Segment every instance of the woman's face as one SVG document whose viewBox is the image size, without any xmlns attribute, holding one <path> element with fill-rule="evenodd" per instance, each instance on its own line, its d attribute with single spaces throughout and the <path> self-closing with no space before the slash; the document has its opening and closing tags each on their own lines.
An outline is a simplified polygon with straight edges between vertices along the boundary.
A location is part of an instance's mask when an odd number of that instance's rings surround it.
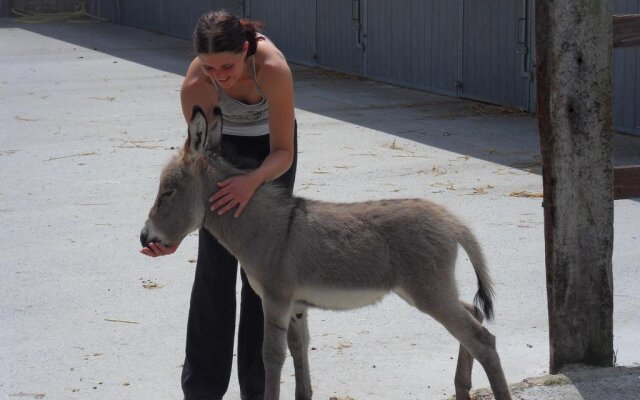
<svg viewBox="0 0 640 400">
<path fill-rule="evenodd" d="M 227 52 L 213 53 L 199 53 L 198 56 L 201 62 L 202 68 L 205 74 L 216 81 L 217 84 L 224 88 L 228 88 L 234 85 L 243 75 L 245 68 L 245 63 L 247 43 L 246 42 L 242 52 L 238 53 Z"/>
</svg>

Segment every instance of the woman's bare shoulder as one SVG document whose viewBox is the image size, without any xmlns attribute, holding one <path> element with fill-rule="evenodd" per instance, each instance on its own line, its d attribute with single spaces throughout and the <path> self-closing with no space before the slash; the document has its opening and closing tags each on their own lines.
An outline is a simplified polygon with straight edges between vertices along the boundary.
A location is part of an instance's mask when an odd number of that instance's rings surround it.
<svg viewBox="0 0 640 400">
<path fill-rule="evenodd" d="M 290 72 L 290 69 L 283 53 L 277 48 L 273 42 L 272 42 L 266 38 L 258 42 L 256 54 L 256 62 L 259 74 L 262 70 L 269 75 L 273 73 Z"/>
<path fill-rule="evenodd" d="M 197 105 L 206 110 L 212 110 L 218 103 L 218 94 L 214 86 L 208 76 L 202 71 L 199 59 L 195 58 L 190 65 L 183 81 L 181 88 L 180 94 L 183 111 L 186 120 L 190 119 L 193 106 Z"/>
<path fill-rule="evenodd" d="M 209 78 L 202 70 L 200 59 L 196 57 L 189 66 L 184 78 L 182 87 L 183 89 L 188 88 L 194 88 L 208 86 L 213 86 Z"/>
<path fill-rule="evenodd" d="M 292 78 L 292 74 L 288 64 L 284 56 L 277 47 L 270 42 L 264 41 L 258 48 L 256 55 L 256 75 L 258 84 L 271 102 L 273 96 L 280 96 L 285 93 L 293 92 Z"/>
</svg>

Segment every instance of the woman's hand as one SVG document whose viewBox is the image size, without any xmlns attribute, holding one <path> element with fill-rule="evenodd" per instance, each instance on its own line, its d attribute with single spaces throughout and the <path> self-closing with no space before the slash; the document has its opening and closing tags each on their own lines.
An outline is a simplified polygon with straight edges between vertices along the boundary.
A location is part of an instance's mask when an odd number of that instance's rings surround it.
<svg viewBox="0 0 640 400">
<path fill-rule="evenodd" d="M 233 216 L 237 217 L 240 215 L 250 200 L 260 184 L 251 174 L 241 175 L 230 178 L 216 184 L 220 189 L 210 198 L 211 208 L 212 211 L 217 210 L 219 215 L 223 214 L 237 206 L 238 207 Z"/>
<path fill-rule="evenodd" d="M 174 253 L 177 249 L 180 243 L 172 246 L 164 246 L 160 244 L 154 243 L 150 243 L 148 246 L 141 249 L 140 253 L 151 257 L 155 257 L 169 255 Z"/>
</svg>

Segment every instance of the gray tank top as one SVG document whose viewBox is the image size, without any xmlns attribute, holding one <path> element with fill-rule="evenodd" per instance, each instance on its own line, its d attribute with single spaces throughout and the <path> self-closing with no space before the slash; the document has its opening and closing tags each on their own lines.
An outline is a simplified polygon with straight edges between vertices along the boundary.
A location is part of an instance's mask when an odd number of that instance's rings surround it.
<svg viewBox="0 0 640 400">
<path fill-rule="evenodd" d="M 258 91 L 262 95 L 262 100 L 256 104 L 246 104 L 238 100 L 231 97 L 212 80 L 217 92 L 219 95 L 219 107 L 221 108 L 223 120 L 223 134 L 239 136 L 260 136 L 269 134 L 269 128 L 268 124 L 269 116 L 269 111 L 268 102 L 256 80 L 255 56 L 252 56 L 252 77 Z"/>
</svg>

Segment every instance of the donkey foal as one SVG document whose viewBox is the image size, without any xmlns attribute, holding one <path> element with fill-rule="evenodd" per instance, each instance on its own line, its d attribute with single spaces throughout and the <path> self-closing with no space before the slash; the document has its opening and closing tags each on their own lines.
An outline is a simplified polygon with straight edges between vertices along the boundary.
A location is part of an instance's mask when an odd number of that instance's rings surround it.
<svg viewBox="0 0 640 400">
<path fill-rule="evenodd" d="M 265 321 L 263 351 L 265 370 L 265 400 L 279 399 L 280 376 L 288 345 L 294 362 L 297 400 L 311 399 L 312 394 L 308 358 L 309 335 L 307 324 L 307 308 L 312 307 L 339 310 L 361 307 L 378 301 L 393 291 L 408 303 L 438 320 L 461 344 L 455 380 L 456 399 L 469 399 L 473 358 L 477 359 L 485 370 L 496 398 L 500 400 L 511 398 L 495 346 L 495 339 L 481 324 L 483 316 L 492 318 L 492 286 L 480 247 L 469 228 L 442 207 L 425 200 L 407 199 L 344 204 L 324 202 L 289 196 L 276 185 L 266 183 L 257 191 L 239 218 L 234 218 L 231 211 L 221 216 L 207 208 L 208 199 L 217 189 L 216 182 L 242 173 L 221 156 L 220 145 L 222 122 L 219 109 L 214 110 L 209 126 L 202 110 L 195 106 L 184 150 L 163 169 L 158 195 L 141 234 L 141 242 L 144 247 L 153 242 L 169 245 L 178 243 L 189 233 L 204 226 L 239 260 L 252 286 L 262 299 Z M 471 260 L 478 280 L 477 302 L 483 310 L 459 300 L 454 271 L 458 243 L 464 248 Z"/>
</svg>

